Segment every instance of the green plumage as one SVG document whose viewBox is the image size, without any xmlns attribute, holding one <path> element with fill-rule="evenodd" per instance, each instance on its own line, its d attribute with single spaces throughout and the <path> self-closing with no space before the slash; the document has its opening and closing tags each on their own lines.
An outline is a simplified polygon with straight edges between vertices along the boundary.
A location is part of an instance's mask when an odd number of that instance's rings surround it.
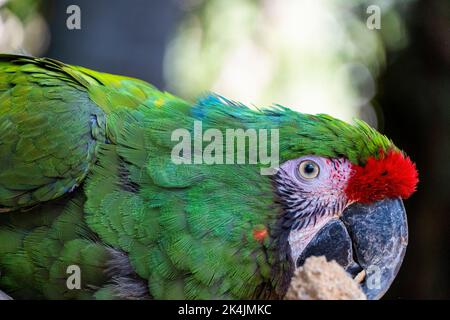
<svg viewBox="0 0 450 320">
<path fill-rule="evenodd" d="M 204 98 L 193 104 L 163 92 L 140 80 L 100 73 L 50 60 L 0 54 L 0 288 L 18 298 L 85 299 L 118 298 L 114 289 L 115 277 L 107 272 L 112 248 L 126 253 L 137 277 L 147 284 L 149 296 L 160 299 L 280 297 L 281 270 L 288 267 L 278 263 L 282 258 L 272 237 L 260 242 L 254 239 L 253 232 L 257 226 L 265 226 L 271 233 L 276 233 L 275 223 L 280 209 L 276 203 L 270 176 L 262 176 L 256 165 L 175 165 L 170 158 L 172 148 L 171 133 L 178 128 L 192 129 L 195 120 L 201 120 L 205 128 L 242 128 L 280 129 L 280 162 L 307 154 L 315 154 L 329 157 L 344 156 L 355 163 L 364 163 L 369 156 L 377 156 L 379 151 L 395 148 L 389 140 L 362 122 L 353 126 L 325 115 L 312 116 L 277 107 L 255 111 L 213 95 Z M 82 290 L 68 290 L 66 284 L 68 265 L 79 265 L 82 271 Z"/>
</svg>

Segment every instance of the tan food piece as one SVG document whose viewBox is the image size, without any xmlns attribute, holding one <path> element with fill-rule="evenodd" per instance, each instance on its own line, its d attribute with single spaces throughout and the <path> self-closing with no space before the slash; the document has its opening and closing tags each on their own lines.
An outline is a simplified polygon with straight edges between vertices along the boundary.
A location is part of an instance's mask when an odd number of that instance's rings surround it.
<svg viewBox="0 0 450 320">
<path fill-rule="evenodd" d="M 367 298 L 356 281 L 351 278 L 339 264 L 334 261 L 327 262 L 325 256 L 319 257 L 310 257 L 305 261 L 304 265 L 296 270 L 293 277 L 289 288 L 285 297 L 288 300 L 366 300 Z"/>
</svg>

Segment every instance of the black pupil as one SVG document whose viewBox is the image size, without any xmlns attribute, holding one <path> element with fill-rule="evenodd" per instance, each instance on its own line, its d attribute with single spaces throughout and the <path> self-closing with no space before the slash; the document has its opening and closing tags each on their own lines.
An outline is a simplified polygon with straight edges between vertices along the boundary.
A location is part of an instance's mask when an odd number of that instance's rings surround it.
<svg viewBox="0 0 450 320">
<path fill-rule="evenodd" d="M 304 169 L 305 173 L 310 174 L 312 174 L 315 170 L 315 168 L 313 164 L 309 163 L 305 165 Z"/>
</svg>

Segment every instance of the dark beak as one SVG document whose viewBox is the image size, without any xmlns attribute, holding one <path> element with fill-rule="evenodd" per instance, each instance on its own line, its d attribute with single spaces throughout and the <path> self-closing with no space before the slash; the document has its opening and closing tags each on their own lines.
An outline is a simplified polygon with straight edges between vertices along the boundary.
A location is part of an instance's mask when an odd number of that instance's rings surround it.
<svg viewBox="0 0 450 320">
<path fill-rule="evenodd" d="M 297 260 L 297 266 L 301 266 L 307 257 L 324 255 L 329 260 L 336 260 L 350 274 L 354 277 L 364 270 L 366 275 L 361 285 L 368 299 L 380 299 L 389 288 L 396 276 L 403 260 L 408 240 L 408 233 L 406 213 L 401 199 L 386 199 L 369 205 L 356 203 L 347 208 L 340 219 L 333 219 L 320 229 Z"/>
</svg>

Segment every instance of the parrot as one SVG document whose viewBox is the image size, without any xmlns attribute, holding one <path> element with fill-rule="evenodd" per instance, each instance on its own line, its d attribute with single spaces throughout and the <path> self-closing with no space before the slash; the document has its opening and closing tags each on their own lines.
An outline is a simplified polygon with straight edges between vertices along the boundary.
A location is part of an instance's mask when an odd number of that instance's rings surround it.
<svg viewBox="0 0 450 320">
<path fill-rule="evenodd" d="M 360 285 L 369 299 L 380 299 L 395 279 L 403 260 L 408 241 L 407 217 L 403 202 L 417 190 L 418 173 L 415 163 L 387 137 L 360 119 L 349 123 L 325 114 L 305 114 L 277 104 L 262 108 L 252 108 L 214 93 L 207 93 L 192 102 L 163 91 L 142 80 L 99 72 L 51 59 L 1 53 L 0 58 L 0 289 L 14 299 L 97 299 L 101 300 L 138 299 L 283 299 L 295 271 L 311 256 L 323 256 L 340 264 L 351 277 L 366 274 Z M 229 149 L 217 134 L 198 142 L 199 133 L 194 132 L 196 122 L 215 133 L 233 129 L 267 131 L 274 142 L 269 149 L 280 160 L 271 174 L 262 174 L 263 161 L 221 161 L 219 155 L 233 158 L 241 151 L 233 140 Z M 181 140 L 176 134 L 181 129 L 185 140 L 194 144 L 194 150 L 187 148 L 175 153 L 174 148 Z M 194 161 L 214 141 L 214 161 Z M 243 151 L 252 151 L 246 144 Z"/>
</svg>

